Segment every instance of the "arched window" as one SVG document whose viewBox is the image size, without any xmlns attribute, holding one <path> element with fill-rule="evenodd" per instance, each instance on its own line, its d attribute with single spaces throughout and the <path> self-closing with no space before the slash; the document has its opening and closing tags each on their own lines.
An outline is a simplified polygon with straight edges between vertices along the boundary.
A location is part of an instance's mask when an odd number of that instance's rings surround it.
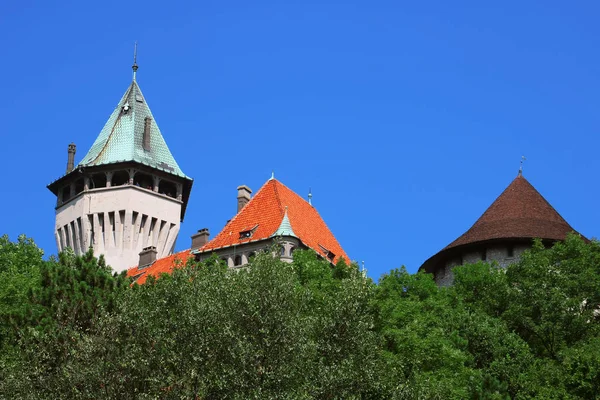
<svg viewBox="0 0 600 400">
<path fill-rule="evenodd" d="M 251 262 L 252 262 L 256 255 L 256 253 L 254 252 L 250 252 L 248 256 L 248 261 Z"/>
<path fill-rule="evenodd" d="M 234 261 L 234 266 L 241 266 L 242 264 L 242 257 L 240 255 L 236 255 L 238 256 L 235 256 Z"/>
<path fill-rule="evenodd" d="M 62 192 L 62 201 L 65 202 L 69 200 L 71 198 L 70 185 L 66 185 L 68 186 L 63 187 Z"/>
<path fill-rule="evenodd" d="M 102 172 L 103 173 L 97 173 L 92 175 L 90 179 L 90 188 L 93 189 L 99 188 L 103 188 L 107 186 L 107 181 L 106 174 Z"/>
<path fill-rule="evenodd" d="M 83 177 L 75 182 L 75 194 L 77 194 L 83 192 L 84 188 L 84 182 Z"/>
<path fill-rule="evenodd" d="M 159 193 L 162 194 L 166 195 L 169 197 L 175 198 L 177 194 L 177 189 L 175 184 L 169 181 L 165 180 L 161 180 L 159 184 Z"/>
<path fill-rule="evenodd" d="M 137 172 L 134 177 L 134 185 L 148 190 L 153 190 L 153 178 L 151 175 L 140 172 Z"/>
<path fill-rule="evenodd" d="M 129 183 L 129 173 L 125 171 L 118 171 L 113 174 L 111 186 L 120 186 L 125 185 Z"/>
</svg>

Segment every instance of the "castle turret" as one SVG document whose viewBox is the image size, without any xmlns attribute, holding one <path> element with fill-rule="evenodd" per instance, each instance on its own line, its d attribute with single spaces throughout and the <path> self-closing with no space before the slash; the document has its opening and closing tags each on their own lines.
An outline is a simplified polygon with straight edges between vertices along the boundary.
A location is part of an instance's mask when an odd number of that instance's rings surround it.
<svg viewBox="0 0 600 400">
<path fill-rule="evenodd" d="M 470 229 L 429 259 L 420 267 L 420 271 L 433 273 L 437 284 L 444 286 L 452 284 L 453 280 L 453 274 L 452 269 L 456 266 L 481 261 L 497 263 L 501 267 L 505 267 L 519 260 L 521 253 L 531 247 L 532 239 L 539 238 L 548 244 L 565 239 L 568 233 L 573 232 L 577 233 L 550 204 L 525 178 L 520 171 L 518 175 L 512 182 L 473 225 Z"/>
<path fill-rule="evenodd" d="M 137 66 L 134 62 L 134 78 L 90 149 L 78 165 L 74 167 L 75 146 L 69 146 L 69 156 L 66 174 L 47 186 L 57 196 L 55 236 L 59 252 L 70 246 L 77 254 L 83 254 L 92 246 L 96 255 L 104 254 L 108 264 L 118 272 L 138 264 L 140 251 L 149 247 L 155 248 L 157 258 L 162 258 L 171 254 L 184 216 L 193 181 L 182 172 L 170 151 L 164 139 L 135 78 Z"/>
</svg>

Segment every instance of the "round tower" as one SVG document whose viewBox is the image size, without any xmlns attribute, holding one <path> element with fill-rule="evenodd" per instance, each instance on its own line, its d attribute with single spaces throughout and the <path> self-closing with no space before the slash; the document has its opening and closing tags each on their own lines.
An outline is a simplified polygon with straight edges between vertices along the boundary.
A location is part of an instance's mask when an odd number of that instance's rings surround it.
<svg viewBox="0 0 600 400">
<path fill-rule="evenodd" d="M 517 261 L 522 252 L 531 247 L 533 238 L 538 238 L 549 244 L 560 240 L 564 240 L 567 234 L 575 231 L 558 213 L 540 193 L 520 173 L 474 224 L 470 229 L 436 254 L 423 263 L 419 270 L 434 274 L 436 283 L 443 286 L 452 284 L 453 280 L 452 270 L 455 266 L 482 261 L 495 262 L 503 268 Z"/>
</svg>

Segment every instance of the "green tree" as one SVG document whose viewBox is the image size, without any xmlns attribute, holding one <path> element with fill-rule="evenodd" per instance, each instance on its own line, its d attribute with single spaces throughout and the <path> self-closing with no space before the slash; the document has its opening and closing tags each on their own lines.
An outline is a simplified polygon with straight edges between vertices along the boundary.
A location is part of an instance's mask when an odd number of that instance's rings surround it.
<svg viewBox="0 0 600 400">
<path fill-rule="evenodd" d="M 34 394 L 52 393 L 56 394 L 71 382 L 71 377 L 64 367 L 70 363 L 74 356 L 79 343 L 94 333 L 101 313 L 113 311 L 118 296 L 128 285 L 128 281 L 123 274 L 119 275 L 113 274 L 110 267 L 106 266 L 102 257 L 96 260 L 91 251 L 82 256 L 76 256 L 70 251 L 61 253 L 58 260 L 54 259 L 39 264 L 39 283 L 31 286 L 28 291 L 27 302 L 14 327 L 14 332 L 19 351 L 19 363 L 4 364 L 4 374 L 9 377 L 3 384 L 4 393 L 11 393 L 13 397 L 35 398 Z"/>
<path fill-rule="evenodd" d="M 312 252 L 297 251 L 293 263 L 286 263 L 274 258 L 270 252 L 259 253 L 247 268 L 232 271 L 216 258 L 198 264 L 191 262 L 155 280 L 123 292 L 112 311 L 105 307 L 94 329 L 79 338 L 71 348 L 70 357 L 60 365 L 60 374 L 69 380 L 52 378 L 56 385 L 37 389 L 36 395 L 50 397 L 59 394 L 73 398 L 275 398 L 382 398 L 383 389 L 378 380 L 380 369 L 375 332 L 369 306 L 372 285 L 353 266 L 347 274 L 341 274 Z"/>
</svg>

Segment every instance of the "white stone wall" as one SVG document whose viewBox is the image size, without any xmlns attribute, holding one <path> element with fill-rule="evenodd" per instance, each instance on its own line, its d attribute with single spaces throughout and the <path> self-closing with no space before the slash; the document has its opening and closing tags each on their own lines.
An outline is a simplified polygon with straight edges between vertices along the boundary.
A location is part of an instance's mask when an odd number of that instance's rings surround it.
<svg viewBox="0 0 600 400">
<path fill-rule="evenodd" d="M 526 249 L 530 248 L 530 245 L 524 244 L 511 244 L 502 243 L 498 244 L 492 244 L 465 252 L 459 257 L 447 261 L 445 266 L 436 273 L 435 278 L 436 283 L 440 286 L 448 286 L 453 284 L 453 274 L 452 269 L 456 266 L 460 265 L 476 263 L 483 260 L 484 253 L 485 251 L 485 262 L 496 262 L 499 267 L 506 268 L 511 264 L 519 261 L 521 255 Z M 509 253 L 512 246 L 512 255 Z"/>
<path fill-rule="evenodd" d="M 180 227 L 181 201 L 137 186 L 125 185 L 120 186 L 86 190 L 56 209 L 55 235 L 59 252 L 70 246 L 78 254 L 85 253 L 89 247 L 93 247 L 95 255 L 104 254 L 107 263 L 116 271 L 121 271 L 138 264 L 140 250 L 148 246 L 155 246 L 158 252 L 157 257 L 162 258 L 172 253 Z"/>
</svg>

